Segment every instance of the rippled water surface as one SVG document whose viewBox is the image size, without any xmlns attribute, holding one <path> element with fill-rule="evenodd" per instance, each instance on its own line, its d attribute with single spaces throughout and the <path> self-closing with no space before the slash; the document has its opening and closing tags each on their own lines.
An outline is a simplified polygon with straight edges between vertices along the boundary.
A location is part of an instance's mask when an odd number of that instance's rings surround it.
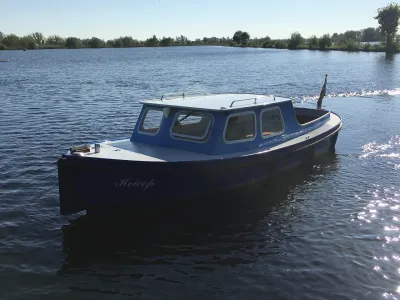
<svg viewBox="0 0 400 300">
<path fill-rule="evenodd" d="M 222 47 L 165 48 L 16 51 L 0 51 L 0 60 L 10 60 L 0 65 L 0 299 L 126 299 L 136 296 L 146 299 L 215 299 L 219 298 L 240 299 L 400 299 L 400 56 L 388 57 L 381 53 L 357 53 L 226 48 Z M 328 95 L 324 102 L 325 107 L 338 113 L 343 119 L 344 125 L 337 142 L 335 154 L 317 162 L 310 168 L 293 171 L 261 186 L 254 186 L 220 200 L 224 204 L 210 207 L 189 207 L 113 220 L 92 219 L 83 214 L 66 217 L 59 216 L 56 159 L 73 144 L 130 136 L 140 109 L 138 101 L 164 93 L 192 89 L 216 92 L 251 92 L 291 96 L 298 105 L 314 107 L 325 73 L 328 73 Z"/>
</svg>

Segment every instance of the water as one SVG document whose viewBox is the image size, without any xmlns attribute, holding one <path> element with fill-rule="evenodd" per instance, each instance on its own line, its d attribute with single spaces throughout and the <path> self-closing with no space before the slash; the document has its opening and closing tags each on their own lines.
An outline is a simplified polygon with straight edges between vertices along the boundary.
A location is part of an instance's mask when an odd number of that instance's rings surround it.
<svg viewBox="0 0 400 300">
<path fill-rule="evenodd" d="M 214 47 L 176 47 L 178 48 L 20 51 L 0 51 L 0 59 L 10 60 L 0 66 L 0 299 L 127 299 L 137 295 L 144 299 L 170 298 L 213 299 L 219 298 L 242 299 L 400 299 L 400 216 L 400 56 L 388 57 L 381 53 L 318 52 Z M 140 108 L 138 101 L 164 93 L 191 89 L 215 92 L 252 92 L 291 96 L 298 105 L 314 106 L 326 73 L 328 73 L 328 94 L 322 105 L 342 115 L 344 125 L 338 139 L 335 155 L 317 163 L 310 169 L 291 172 L 279 179 L 282 183 L 252 187 L 231 198 L 240 199 L 224 207 L 190 208 L 110 222 L 87 218 L 84 214 L 65 217 L 59 216 L 56 159 L 73 144 L 130 136 Z"/>
</svg>

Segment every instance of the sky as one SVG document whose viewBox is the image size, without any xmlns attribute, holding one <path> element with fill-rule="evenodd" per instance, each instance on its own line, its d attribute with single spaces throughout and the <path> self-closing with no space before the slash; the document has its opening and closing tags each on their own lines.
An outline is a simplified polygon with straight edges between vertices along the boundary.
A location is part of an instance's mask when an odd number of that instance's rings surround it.
<svg viewBox="0 0 400 300">
<path fill-rule="evenodd" d="M 391 0 L 335 0 L 331 1 L 303 0 L 282 0 L 278 1 L 260 0 L 201 0 L 197 1 L 183 0 L 24 0 L 0 0 L 0 31 L 6 34 L 14 33 L 21 36 L 36 32 L 40 32 L 47 36 L 55 34 L 65 37 L 74 36 L 80 38 L 90 38 L 94 36 L 107 40 L 123 36 L 130 36 L 140 40 L 144 40 L 154 35 L 160 38 L 164 36 L 174 37 L 183 35 L 191 39 L 207 37 L 232 37 L 236 30 L 247 31 L 252 38 L 257 37 L 288 38 L 292 32 L 299 31 L 305 38 L 314 34 L 318 36 L 327 33 L 341 32 L 379 26 L 374 17 L 377 9 L 387 5 Z"/>
</svg>

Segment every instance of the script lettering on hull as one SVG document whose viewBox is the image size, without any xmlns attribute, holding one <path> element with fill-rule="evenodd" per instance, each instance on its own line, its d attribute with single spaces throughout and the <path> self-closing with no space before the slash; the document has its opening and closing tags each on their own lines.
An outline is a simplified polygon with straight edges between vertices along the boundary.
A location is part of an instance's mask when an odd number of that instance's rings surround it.
<svg viewBox="0 0 400 300">
<path fill-rule="evenodd" d="M 130 178 L 123 178 L 116 182 L 115 185 L 117 187 L 122 187 L 135 188 L 139 188 L 145 190 L 155 185 L 155 180 L 153 179 L 149 180 L 145 180 Z"/>
</svg>

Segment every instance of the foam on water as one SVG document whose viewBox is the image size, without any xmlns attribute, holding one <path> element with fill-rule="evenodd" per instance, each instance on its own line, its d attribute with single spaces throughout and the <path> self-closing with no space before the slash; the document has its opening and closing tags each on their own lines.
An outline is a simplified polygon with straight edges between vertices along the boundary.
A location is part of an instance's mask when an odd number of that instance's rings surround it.
<svg viewBox="0 0 400 300">
<path fill-rule="evenodd" d="M 394 89 L 372 90 L 351 91 L 347 92 L 327 93 L 325 97 L 326 98 L 331 98 L 352 97 L 361 97 L 382 96 L 387 95 L 391 96 L 395 96 L 400 95 L 400 88 L 396 88 Z M 308 96 L 299 96 L 293 97 L 294 100 L 300 102 L 312 102 L 319 99 L 319 95 L 310 95 Z"/>
</svg>

